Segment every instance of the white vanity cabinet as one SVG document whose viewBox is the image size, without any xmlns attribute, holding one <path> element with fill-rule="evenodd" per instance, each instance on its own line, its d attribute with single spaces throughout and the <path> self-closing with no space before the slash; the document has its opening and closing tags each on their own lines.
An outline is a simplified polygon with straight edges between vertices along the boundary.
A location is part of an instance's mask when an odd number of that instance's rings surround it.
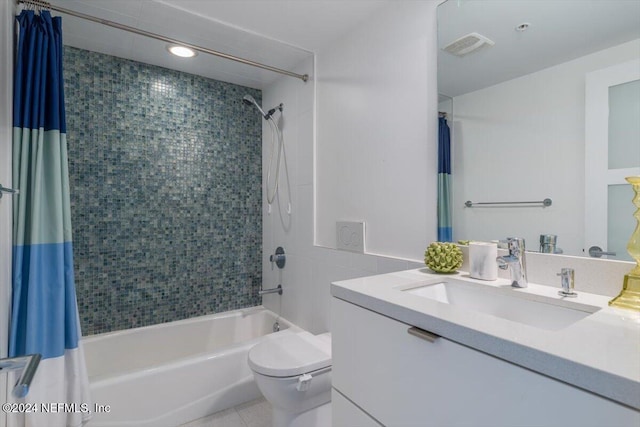
<svg viewBox="0 0 640 427">
<path fill-rule="evenodd" d="M 441 337 L 431 340 L 408 334 L 411 326 L 334 297 L 332 309 L 332 339 L 334 415 L 333 427 L 364 427 L 381 425 L 389 427 L 506 426 L 629 426 L 636 427 L 640 425 L 640 412 L 593 394 Z"/>
<path fill-rule="evenodd" d="M 333 420 L 333 426 L 366 427 L 380 427 L 380 424 L 373 419 L 365 412 L 359 408 L 340 393 L 333 387 L 331 396 L 331 400 Z"/>
</svg>

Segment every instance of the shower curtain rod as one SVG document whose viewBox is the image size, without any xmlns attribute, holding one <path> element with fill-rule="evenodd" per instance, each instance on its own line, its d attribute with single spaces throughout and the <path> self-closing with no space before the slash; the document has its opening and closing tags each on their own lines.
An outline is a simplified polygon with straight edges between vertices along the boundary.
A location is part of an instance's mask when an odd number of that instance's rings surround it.
<svg viewBox="0 0 640 427">
<path fill-rule="evenodd" d="M 173 44 L 184 46 L 194 50 L 248 65 L 260 68 L 277 73 L 300 79 L 304 82 L 308 82 L 309 74 L 299 74 L 235 56 L 177 40 L 154 33 L 139 29 L 115 22 L 85 14 L 53 5 L 47 2 L 39 0 L 16 0 L 17 5 L 21 3 L 34 7 L 48 9 L 98 23 L 108 26 Z"/>
</svg>

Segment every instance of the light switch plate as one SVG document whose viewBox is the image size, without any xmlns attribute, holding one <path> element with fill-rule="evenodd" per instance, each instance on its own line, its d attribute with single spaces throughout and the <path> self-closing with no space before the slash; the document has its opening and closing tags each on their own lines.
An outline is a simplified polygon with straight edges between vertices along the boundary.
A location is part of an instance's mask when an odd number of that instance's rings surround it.
<svg viewBox="0 0 640 427">
<path fill-rule="evenodd" d="M 365 226 L 365 222 L 336 222 L 336 235 L 337 249 L 360 253 L 364 253 Z"/>
</svg>

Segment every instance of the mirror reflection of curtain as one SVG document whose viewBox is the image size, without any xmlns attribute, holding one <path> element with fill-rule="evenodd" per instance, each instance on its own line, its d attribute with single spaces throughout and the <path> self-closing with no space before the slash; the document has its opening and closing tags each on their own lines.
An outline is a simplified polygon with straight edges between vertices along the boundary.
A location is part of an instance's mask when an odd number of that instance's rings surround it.
<svg viewBox="0 0 640 427">
<path fill-rule="evenodd" d="M 438 241 L 443 242 L 452 242 L 452 222 L 451 199 L 451 158 L 450 131 L 445 114 L 439 116 L 439 135 L 438 158 L 438 234 Z"/>
</svg>

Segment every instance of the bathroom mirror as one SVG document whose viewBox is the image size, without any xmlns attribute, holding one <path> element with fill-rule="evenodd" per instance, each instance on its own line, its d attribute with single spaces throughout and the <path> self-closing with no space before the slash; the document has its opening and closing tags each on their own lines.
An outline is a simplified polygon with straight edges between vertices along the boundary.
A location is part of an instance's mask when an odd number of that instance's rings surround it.
<svg viewBox="0 0 640 427">
<path fill-rule="evenodd" d="M 623 183 L 623 174 L 640 174 L 640 125 L 637 118 L 640 111 L 640 77 L 631 77 L 626 84 L 610 83 L 611 90 L 587 89 L 588 82 L 607 86 L 605 74 L 619 65 L 630 68 L 632 76 L 640 75 L 640 2 L 620 0 L 557 1 L 535 0 L 449 0 L 438 6 L 438 70 L 439 110 L 446 113 L 451 133 L 453 189 L 453 239 L 494 240 L 512 236 L 525 237 L 528 250 L 539 251 L 540 234 L 557 235 L 557 246 L 567 255 L 588 256 L 591 245 L 616 254 L 604 258 L 627 260 L 626 244 L 635 226 L 632 188 Z M 603 184 L 598 177 L 610 173 L 595 170 L 593 154 L 602 143 L 609 158 L 625 159 L 612 182 Z M 476 203 L 542 201 L 549 198 L 552 204 L 480 205 Z M 604 111 L 604 123 L 595 129 L 586 124 L 596 121 L 589 111 Z M 607 119 L 607 110 L 615 104 L 622 105 L 620 119 Z M 623 144 L 607 148 L 607 135 L 612 138 L 621 133 Z M 603 127 L 604 143 L 594 137 Z M 595 91 L 603 92 L 605 97 L 586 96 Z M 622 101 L 616 101 L 616 92 L 622 92 Z M 605 164 L 603 169 L 619 167 Z M 592 233 L 603 228 L 604 234 Z"/>
</svg>

